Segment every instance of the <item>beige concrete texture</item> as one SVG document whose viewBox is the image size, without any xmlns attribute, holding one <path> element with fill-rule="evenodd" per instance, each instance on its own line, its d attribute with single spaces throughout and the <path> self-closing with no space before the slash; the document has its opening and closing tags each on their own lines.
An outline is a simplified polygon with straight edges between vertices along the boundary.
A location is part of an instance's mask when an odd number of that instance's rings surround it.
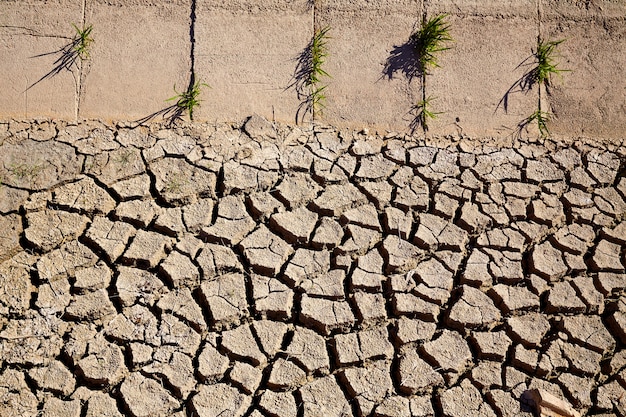
<svg viewBox="0 0 626 417">
<path fill-rule="evenodd" d="M 195 56 L 195 67 L 198 76 L 211 86 L 204 95 L 205 99 L 198 111 L 198 118 L 205 120 L 232 121 L 241 120 L 255 113 L 272 120 L 295 122 L 300 102 L 294 84 L 294 77 L 299 57 L 307 46 L 313 33 L 313 8 L 308 0 L 282 1 L 244 1 L 226 2 L 215 0 L 197 0 L 197 10 Z"/>
<path fill-rule="evenodd" d="M 549 1 L 542 6 L 547 17 L 542 25 L 542 36 L 547 40 L 564 40 L 554 57 L 560 68 L 572 71 L 562 73 L 562 77 L 555 77 L 555 86 L 544 98 L 548 109 L 555 115 L 550 125 L 552 133 L 564 136 L 578 135 L 588 137 L 623 138 L 626 126 L 626 2 L 605 1 L 596 3 L 593 10 L 597 9 L 599 13 L 594 13 L 582 6 L 569 2 L 556 9 L 559 15 L 549 11 Z"/>
<path fill-rule="evenodd" d="M 603 19 L 608 18 L 622 18 L 626 17 L 626 3 L 622 0 L 593 0 L 589 1 L 571 0 L 539 0 L 542 17 L 549 20 L 561 18 L 572 19 L 595 18 Z"/>
<path fill-rule="evenodd" d="M 135 120 L 173 105 L 167 99 L 176 95 L 174 87 L 180 92 L 187 89 L 190 77 L 190 24 L 191 0 L 132 0 L 88 0 L 86 11 L 86 22 L 93 24 L 93 53 L 85 76 L 79 117 L 124 120 Z"/>
<path fill-rule="evenodd" d="M 68 61 L 63 59 L 63 48 L 69 44 L 75 32 L 72 23 L 80 25 L 82 18 L 82 6 L 80 2 L 30 0 L 24 1 L 3 0 L 0 4 L 0 80 L 0 115 L 4 118 L 30 118 L 42 116 L 74 118 L 76 109 L 78 73 L 77 68 Z"/>
<path fill-rule="evenodd" d="M 201 106 L 194 112 L 195 121 L 238 122 L 255 113 L 274 121 L 310 123 L 310 113 L 303 118 L 303 97 L 296 92 L 298 60 L 309 44 L 316 28 L 329 26 L 328 55 L 323 68 L 333 77 L 326 80 L 326 106 L 317 121 L 341 127 L 371 127 L 400 132 L 410 132 L 414 116 L 410 109 L 422 98 L 422 82 L 414 72 L 417 58 L 407 41 L 425 16 L 447 13 L 454 44 L 439 56 L 440 66 L 426 76 L 425 94 L 433 98 L 431 110 L 442 113 L 430 125 L 429 135 L 509 136 L 517 133 L 518 124 L 537 109 L 538 88 L 520 94 L 514 85 L 529 67 L 518 66 L 531 56 L 540 32 L 545 38 L 567 39 L 558 49 L 564 68 L 571 69 L 542 100 L 542 109 L 555 113 L 549 126 L 553 135 L 619 138 L 626 127 L 626 3 L 622 0 L 514 0 L 492 1 L 470 0 L 273 0 L 260 2 L 255 0 L 96 0 L 72 1 L 2 0 L 0 12 L 0 118 L 51 117 L 64 119 L 97 118 L 108 120 L 136 120 L 154 114 L 175 103 L 164 101 L 187 88 L 193 71 L 197 80 L 211 86 L 200 91 Z M 71 25 L 93 24 L 93 45 L 89 60 L 67 61 L 75 31 Z M 501 101 L 509 91 L 506 110 Z"/>
<path fill-rule="evenodd" d="M 450 25 L 450 32 L 454 42 L 450 45 L 451 49 L 441 53 L 439 60 L 440 68 L 434 68 L 426 78 L 426 97 L 433 97 L 431 110 L 442 113 L 429 124 L 429 132 L 435 134 L 461 134 L 473 136 L 491 136 L 498 137 L 518 134 L 518 124 L 537 108 L 538 90 L 522 91 L 516 83 L 529 68 L 525 64 L 520 66 L 532 53 L 532 49 L 536 44 L 538 25 L 537 19 L 505 18 L 490 16 L 479 17 L 464 15 L 450 15 L 447 19 Z"/>
<path fill-rule="evenodd" d="M 429 125 L 429 133 L 437 135 L 471 135 L 501 137 L 537 134 L 532 128 L 519 130 L 519 124 L 537 108 L 538 91 L 522 91 L 518 82 L 528 69 L 527 64 L 535 45 L 539 27 L 537 0 L 480 1 L 476 0 L 424 0 L 424 10 L 428 19 L 446 13 L 453 42 L 448 46 L 452 49 L 440 53 L 439 62 L 440 68 L 434 68 L 426 78 L 425 96 L 432 97 L 432 111 L 440 113 Z"/>
<path fill-rule="evenodd" d="M 536 18 L 538 14 L 537 7 L 537 0 L 423 0 L 424 10 L 428 15 L 447 14 L 463 16 L 489 16 L 503 18 L 523 18 L 527 19 Z"/>
<path fill-rule="evenodd" d="M 410 113 L 412 107 L 421 96 L 421 85 L 419 76 L 415 73 L 413 60 L 414 54 L 408 42 L 420 15 L 420 2 L 407 0 L 398 2 L 386 1 L 374 2 L 363 0 L 354 1 L 344 0 L 322 1 L 316 12 L 317 26 L 321 28 L 329 27 L 328 54 L 325 69 L 331 77 L 326 83 L 326 106 L 320 118 L 323 122 L 344 126 L 373 125 L 388 129 L 406 131 L 414 118 Z"/>
</svg>

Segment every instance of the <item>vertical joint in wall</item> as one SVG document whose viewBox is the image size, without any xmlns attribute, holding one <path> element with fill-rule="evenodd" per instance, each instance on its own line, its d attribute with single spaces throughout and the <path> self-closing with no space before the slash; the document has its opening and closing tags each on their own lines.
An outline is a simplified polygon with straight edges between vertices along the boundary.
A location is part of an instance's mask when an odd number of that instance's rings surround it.
<svg viewBox="0 0 626 417">
<path fill-rule="evenodd" d="M 82 26 L 83 28 L 86 23 L 86 1 L 88 0 L 83 0 L 82 5 Z"/>
<path fill-rule="evenodd" d="M 426 71 L 424 67 L 421 72 L 421 83 L 422 103 L 426 103 L 426 97 L 427 99 L 426 90 Z M 427 15 L 426 0 L 420 0 L 420 7 L 421 25 L 425 24 L 427 20 Z M 423 126 L 423 127 L 425 131 L 425 126 Z"/>
<path fill-rule="evenodd" d="M 321 4 L 321 0 L 312 0 L 311 2 L 312 6 L 312 10 L 313 32 L 313 36 L 315 35 L 316 31 L 320 28 L 318 20 L 319 18 L 320 12 L 319 8 L 321 7 L 320 2 Z"/>
<path fill-rule="evenodd" d="M 195 33 L 196 11 L 196 0 L 191 0 L 190 21 L 189 38 L 190 36 L 190 74 L 188 90 L 189 92 L 195 84 Z"/>
<path fill-rule="evenodd" d="M 75 119 L 78 120 L 80 113 L 80 108 L 83 91 L 84 66 L 84 62 L 82 60 L 78 60 L 78 77 L 74 76 L 75 84 Z M 83 0 L 81 6 L 81 28 L 84 29 L 86 24 L 86 16 L 87 0 Z"/>
<path fill-rule="evenodd" d="M 319 20 L 321 13 L 321 0 L 312 0 L 312 11 L 313 29 L 311 39 L 316 36 L 317 32 L 320 28 Z M 312 121 L 315 122 L 318 117 L 316 109 L 315 103 L 311 103 L 311 113 Z"/>
<path fill-rule="evenodd" d="M 542 0 L 536 0 L 537 14 L 537 37 L 536 48 L 540 44 L 542 37 L 542 25 L 543 15 L 542 4 Z M 539 112 L 543 111 L 542 110 L 542 86 L 540 83 L 538 86 L 538 92 L 537 103 Z"/>
</svg>

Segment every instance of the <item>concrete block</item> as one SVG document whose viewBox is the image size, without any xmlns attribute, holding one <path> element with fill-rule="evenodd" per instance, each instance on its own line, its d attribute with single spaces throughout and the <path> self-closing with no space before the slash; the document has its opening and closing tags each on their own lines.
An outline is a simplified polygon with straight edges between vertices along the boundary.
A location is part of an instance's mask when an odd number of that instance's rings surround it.
<svg viewBox="0 0 626 417">
<path fill-rule="evenodd" d="M 255 113 L 267 118 L 293 123 L 300 103 L 295 88 L 288 88 L 293 82 L 298 57 L 307 45 L 313 33 L 313 9 L 308 0 L 257 2 L 249 1 L 223 2 L 215 0 L 198 0 L 196 32 L 196 66 L 198 74 L 211 86 L 206 95 L 206 99 L 198 113 L 198 118 L 208 120 L 239 121 Z"/>
<path fill-rule="evenodd" d="M 378 15 L 391 15 L 408 13 L 412 16 L 421 13 L 421 9 L 423 0 L 334 0 L 316 1 L 318 11 L 327 12 L 332 11 L 354 13 L 360 11 L 370 13 L 374 12 Z"/>
<path fill-rule="evenodd" d="M 5 1 L 0 6 L 0 92 L 0 114 L 4 117 L 29 118 L 40 117 L 54 117 L 71 119 L 75 118 L 76 92 L 75 75 L 77 74 L 76 67 L 72 66 L 72 70 L 61 67 L 57 74 L 55 70 L 61 61 L 55 62 L 62 57 L 61 49 L 70 43 L 75 33 L 72 23 L 79 25 L 82 20 L 82 8 L 80 2 L 64 0 L 48 1 L 39 0 L 19 1 Z M 40 82 L 28 89 L 41 78 Z M 51 75 L 43 79 L 47 74 Z"/>
<path fill-rule="evenodd" d="M 563 18 L 581 20 L 587 20 L 591 18 L 624 18 L 626 15 L 626 3 L 622 0 L 595 0 L 591 1 L 569 0 L 540 0 L 542 19 L 547 20 L 551 20 Z"/>
<path fill-rule="evenodd" d="M 413 104 L 419 99 L 421 89 L 419 77 L 411 79 L 407 71 L 416 57 L 407 42 L 420 15 L 419 1 L 388 2 L 338 1 L 324 2 L 317 14 L 318 27 L 330 26 L 328 46 L 329 54 L 325 68 L 332 77 L 328 82 L 326 106 L 321 117 L 322 121 L 330 124 L 353 127 L 374 126 L 391 130 L 408 131 L 412 118 L 409 113 Z"/>
<path fill-rule="evenodd" d="M 562 81 L 556 76 L 550 95 L 544 95 L 547 107 L 556 116 L 549 126 L 552 133 L 564 136 L 581 136 L 611 139 L 623 138 L 626 126 L 626 25 L 623 19 L 608 19 L 600 21 L 590 21 L 582 25 L 578 22 L 570 20 L 544 22 L 542 30 L 547 40 L 567 39 L 558 47 L 556 58 L 560 68 L 572 70 L 562 74 Z"/>
<path fill-rule="evenodd" d="M 453 15 L 470 16 L 512 17 L 529 19 L 537 17 L 537 0 L 424 0 L 424 8 L 428 16 L 433 16 L 444 13 Z"/>
<path fill-rule="evenodd" d="M 147 1 L 101 0 L 88 1 L 86 21 L 93 24 L 94 43 L 88 70 L 85 75 L 79 115 L 86 118 L 97 118 L 131 120 L 139 119 L 174 103 L 164 101 L 175 95 L 174 84 L 179 91 L 186 91 L 190 76 L 190 26 L 191 0 L 179 0 L 175 2 L 164 0 Z"/>
<path fill-rule="evenodd" d="M 537 89 L 525 93 L 514 87 L 516 83 L 530 67 L 519 65 L 532 54 L 532 50 L 536 45 L 538 26 L 536 19 L 457 16 L 453 15 L 448 17 L 453 44 L 451 49 L 440 53 L 439 68 L 434 68 L 426 78 L 426 96 L 434 97 L 432 104 L 432 111 L 443 112 L 430 125 L 430 134 L 462 134 L 478 136 L 504 136 L 515 135 L 519 123 L 535 111 L 538 97 Z M 513 87 L 507 98 L 508 104 L 505 110 L 504 96 Z"/>
</svg>

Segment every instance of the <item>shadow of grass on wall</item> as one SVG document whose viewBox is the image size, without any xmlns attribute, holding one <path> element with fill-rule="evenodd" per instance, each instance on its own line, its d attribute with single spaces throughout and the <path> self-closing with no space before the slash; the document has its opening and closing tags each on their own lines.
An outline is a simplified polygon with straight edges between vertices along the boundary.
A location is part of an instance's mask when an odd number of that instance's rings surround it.
<svg viewBox="0 0 626 417">
<path fill-rule="evenodd" d="M 54 55 L 58 56 L 53 65 L 51 70 L 26 88 L 25 92 L 29 90 L 38 84 L 46 80 L 54 77 L 64 71 L 68 71 L 74 75 L 73 68 L 81 72 L 81 63 L 89 58 L 91 45 L 94 41 L 91 35 L 93 29 L 93 25 L 84 26 L 81 30 L 74 24 L 73 26 L 76 32 L 73 38 L 67 38 L 71 41 L 57 50 L 33 56 L 32 58 L 39 58 Z"/>
</svg>

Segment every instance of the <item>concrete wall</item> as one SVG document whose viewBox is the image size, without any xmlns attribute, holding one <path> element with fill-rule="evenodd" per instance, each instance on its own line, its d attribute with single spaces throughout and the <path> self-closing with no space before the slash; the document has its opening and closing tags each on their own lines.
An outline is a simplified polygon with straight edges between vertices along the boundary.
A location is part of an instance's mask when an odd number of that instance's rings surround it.
<svg viewBox="0 0 626 417">
<path fill-rule="evenodd" d="M 0 118 L 95 118 L 119 120 L 137 120 L 168 107 L 166 99 L 186 89 L 193 69 L 196 79 L 211 85 L 202 91 L 202 107 L 195 112 L 196 120 L 238 121 L 253 113 L 284 122 L 295 122 L 301 102 L 293 85 L 298 57 L 306 47 L 316 28 L 330 26 L 329 53 L 324 69 L 332 76 L 328 81 L 326 108 L 317 120 L 338 126 L 367 126 L 404 132 L 409 131 L 413 116 L 409 110 L 422 96 L 421 79 L 408 77 L 402 66 L 414 58 L 406 42 L 423 17 L 448 12 L 454 48 L 439 55 L 441 66 L 426 77 L 425 90 L 439 116 L 432 124 L 428 134 L 462 134 L 482 137 L 515 135 L 518 123 L 537 109 L 538 89 L 509 94 L 507 111 L 497 105 L 528 67 L 518 66 L 531 54 L 539 35 L 546 39 L 567 39 L 559 48 L 560 68 L 569 69 L 550 91 L 541 93 L 542 108 L 555 114 L 549 129 L 555 136 L 608 138 L 622 138 L 626 131 L 626 0 L 315 0 L 83 0 L 1 0 L 0 9 Z M 94 43 L 90 59 L 56 71 L 61 50 L 75 34 L 71 24 L 93 24 Z M 309 114 L 297 121 L 310 121 Z M 536 135 L 532 129 L 522 135 Z"/>
</svg>

